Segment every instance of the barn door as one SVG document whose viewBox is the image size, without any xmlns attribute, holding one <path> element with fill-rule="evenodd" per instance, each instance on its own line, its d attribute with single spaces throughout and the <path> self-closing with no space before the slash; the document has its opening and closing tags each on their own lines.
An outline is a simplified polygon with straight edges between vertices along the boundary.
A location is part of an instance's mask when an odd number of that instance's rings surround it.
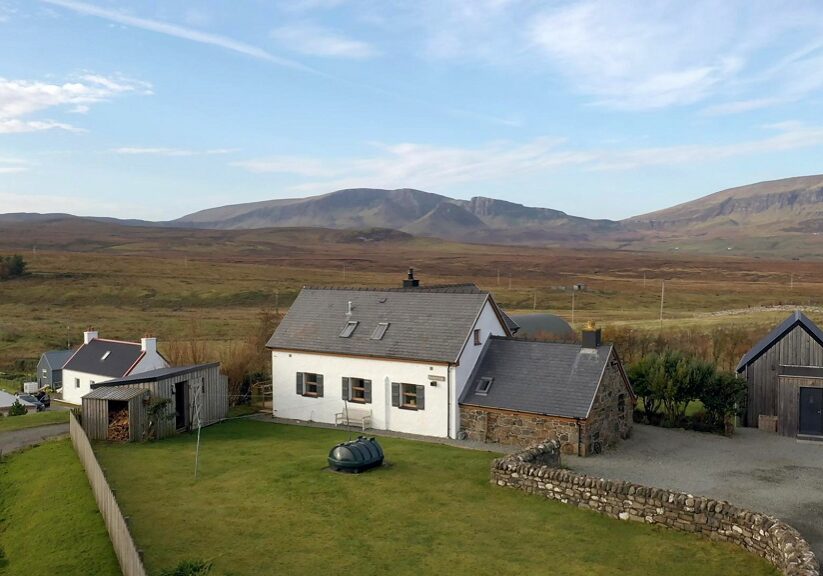
<svg viewBox="0 0 823 576">
<path fill-rule="evenodd" d="M 816 388 L 800 387 L 799 392 L 799 433 L 805 435 L 823 436 L 823 388 Z"/>
</svg>

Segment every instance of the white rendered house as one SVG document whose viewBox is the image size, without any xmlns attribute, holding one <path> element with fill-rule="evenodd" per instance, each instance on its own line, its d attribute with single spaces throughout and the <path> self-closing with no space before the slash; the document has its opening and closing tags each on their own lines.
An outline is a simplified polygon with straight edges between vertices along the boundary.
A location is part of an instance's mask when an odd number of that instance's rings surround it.
<svg viewBox="0 0 823 576">
<path fill-rule="evenodd" d="M 92 384 L 103 382 L 161 368 L 170 367 L 168 363 L 158 351 L 156 338 L 142 338 L 140 343 L 101 339 L 96 331 L 85 331 L 84 336 L 84 343 L 69 359 L 63 367 L 63 379 L 62 396 L 64 401 L 74 404 L 80 405 L 82 396 L 90 392 Z"/>
<path fill-rule="evenodd" d="M 273 391 L 273 415 L 282 418 L 334 424 L 341 413 L 369 414 L 371 428 L 455 439 L 460 428 L 458 401 L 490 336 L 510 336 L 510 320 L 498 307 L 490 294 L 470 285 L 420 287 L 411 270 L 408 279 L 397 289 L 304 288 L 268 343 L 272 353 Z"/>
</svg>

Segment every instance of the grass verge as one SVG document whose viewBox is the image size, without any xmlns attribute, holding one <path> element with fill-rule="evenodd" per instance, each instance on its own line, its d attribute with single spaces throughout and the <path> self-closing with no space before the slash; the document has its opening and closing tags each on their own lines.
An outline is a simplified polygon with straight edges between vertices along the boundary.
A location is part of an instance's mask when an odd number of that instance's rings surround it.
<svg viewBox="0 0 823 576">
<path fill-rule="evenodd" d="M 777 573 L 767 562 L 736 547 L 649 526 L 618 521 L 548 500 L 489 485 L 489 465 L 494 454 L 393 438 L 380 438 L 389 465 L 362 475 L 342 475 L 324 469 L 329 448 L 348 436 L 344 432 L 238 420 L 203 429 L 199 480 L 193 480 L 194 437 L 185 435 L 155 443 L 122 445 L 97 444 L 98 454 L 125 511 L 132 519 L 133 532 L 152 574 L 191 559 L 214 561 L 216 575 L 248 575 L 272 573 L 274 566 L 278 575 L 334 573 L 360 575 L 408 575 L 446 573 L 452 575 L 513 574 L 545 571 L 547 566 L 566 575 L 619 574 L 718 575 L 761 575 Z"/>
<path fill-rule="evenodd" d="M 56 411 L 49 410 L 38 413 L 34 412 L 22 416 L 6 417 L 0 417 L 0 432 L 4 432 L 53 424 L 68 423 L 69 417 L 69 410 L 64 410 Z"/>
<path fill-rule="evenodd" d="M 0 538 L 5 558 L 0 558 L 0 572 L 5 576 L 88 576 L 115 576 L 121 574 L 103 522 L 96 505 L 84 471 L 68 439 L 50 442 L 7 457 L 0 466 Z"/>
</svg>

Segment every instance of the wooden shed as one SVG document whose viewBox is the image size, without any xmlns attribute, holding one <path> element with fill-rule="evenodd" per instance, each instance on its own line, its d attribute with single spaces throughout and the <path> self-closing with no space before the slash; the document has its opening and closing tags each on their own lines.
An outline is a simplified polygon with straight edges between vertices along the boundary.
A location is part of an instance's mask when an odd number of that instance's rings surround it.
<svg viewBox="0 0 823 576">
<path fill-rule="evenodd" d="M 146 426 L 146 410 L 143 402 L 149 398 L 149 391 L 143 388 L 99 388 L 82 397 L 83 418 L 82 423 L 89 440 L 109 440 L 109 426 L 115 416 L 125 409 L 128 414 L 128 441 L 140 441 Z"/>
<path fill-rule="evenodd" d="M 823 331 L 805 315 L 797 311 L 776 327 L 750 350 L 738 363 L 737 372 L 747 380 L 747 407 L 744 425 L 765 428 L 785 436 L 815 438 L 823 439 Z"/>
<path fill-rule="evenodd" d="M 108 381 L 92 385 L 92 392 L 83 397 L 83 426 L 90 439 L 105 439 L 105 433 L 101 436 L 101 430 L 108 427 L 108 412 L 104 411 L 99 402 L 111 402 L 109 395 L 116 397 L 134 397 L 129 401 L 130 441 L 143 439 L 147 432 L 149 421 L 148 411 L 151 403 L 159 399 L 169 400 L 165 413 L 155 424 L 155 438 L 159 439 L 196 428 L 198 421 L 203 427 L 218 422 L 227 416 L 229 404 L 227 378 L 219 373 L 219 363 L 190 366 L 165 368 L 145 372 L 121 379 Z"/>
</svg>

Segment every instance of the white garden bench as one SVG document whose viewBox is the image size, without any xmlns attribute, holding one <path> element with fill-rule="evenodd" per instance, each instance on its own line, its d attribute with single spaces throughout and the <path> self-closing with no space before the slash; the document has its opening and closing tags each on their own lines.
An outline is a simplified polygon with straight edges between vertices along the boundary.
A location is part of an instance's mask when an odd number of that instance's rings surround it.
<svg viewBox="0 0 823 576">
<path fill-rule="evenodd" d="M 349 426 L 355 425 L 360 427 L 364 431 L 371 426 L 371 410 L 355 408 L 349 408 L 346 410 L 335 414 L 335 425 L 338 426 L 342 424 Z"/>
</svg>

